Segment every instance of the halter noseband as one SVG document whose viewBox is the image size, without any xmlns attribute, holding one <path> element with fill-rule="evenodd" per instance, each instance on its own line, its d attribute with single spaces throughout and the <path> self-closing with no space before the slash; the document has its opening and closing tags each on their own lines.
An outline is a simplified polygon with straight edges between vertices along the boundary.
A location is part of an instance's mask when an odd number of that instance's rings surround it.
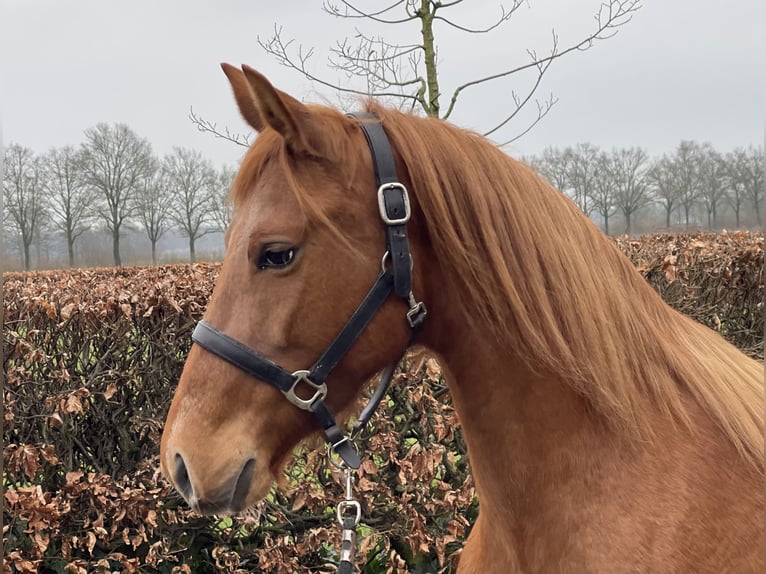
<svg viewBox="0 0 766 574">
<path fill-rule="evenodd" d="M 309 370 L 299 370 L 292 373 L 204 321 L 199 322 L 192 335 L 193 342 L 249 374 L 279 389 L 291 403 L 303 410 L 313 413 L 332 449 L 348 467 L 356 469 L 360 464 L 359 456 L 350 440 L 338 426 L 325 401 L 327 393 L 326 378 L 347 353 L 392 292 L 406 301 L 409 307 L 406 318 L 414 334 L 426 317 L 425 304 L 416 301 L 412 292 L 412 262 L 406 226 L 411 214 L 408 191 L 397 179 L 392 149 L 381 124 L 360 122 L 371 152 L 378 187 L 377 196 L 380 215 L 386 227 L 386 251 L 382 260 L 382 269 L 373 285 L 341 331 Z M 392 365 L 385 369 L 378 387 L 356 423 L 352 437 L 360 430 L 371 416 L 385 393 L 396 366 Z M 307 399 L 300 398 L 296 393 L 296 387 L 301 383 L 313 390 L 313 396 Z M 372 114 L 349 114 L 359 120 L 376 119 Z"/>
</svg>

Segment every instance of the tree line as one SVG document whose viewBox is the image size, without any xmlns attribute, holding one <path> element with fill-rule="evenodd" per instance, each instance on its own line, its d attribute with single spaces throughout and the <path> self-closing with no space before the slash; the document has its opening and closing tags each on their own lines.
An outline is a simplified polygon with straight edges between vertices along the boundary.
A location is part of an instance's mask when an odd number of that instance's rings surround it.
<svg viewBox="0 0 766 574">
<path fill-rule="evenodd" d="M 598 222 L 607 234 L 614 233 L 614 219 L 619 218 L 625 226 L 617 232 L 634 233 L 637 215 L 649 213 L 653 218 L 661 215 L 663 223 L 652 227 L 670 229 L 676 226 L 715 229 L 720 229 L 723 219 L 728 226 L 762 226 L 765 160 L 763 146 L 740 147 L 725 153 L 715 150 L 711 144 L 683 140 L 674 151 L 658 157 L 650 157 L 645 149 L 638 147 L 604 150 L 587 142 L 563 148 L 549 147 L 540 154 L 525 159 L 556 187 L 568 195 L 584 213 Z"/>
<path fill-rule="evenodd" d="M 102 123 L 84 131 L 85 139 L 79 147 L 65 146 L 40 154 L 15 143 L 5 148 L 3 190 L 3 238 L 7 246 L 16 246 L 25 269 L 32 268 L 32 246 L 52 238 L 65 246 L 70 267 L 76 264 L 76 242 L 90 230 L 105 230 L 111 238 L 113 263 L 121 266 L 120 239 L 126 229 L 141 229 L 151 245 L 151 262 L 157 263 L 157 242 L 171 230 L 188 240 L 189 259 L 196 261 L 196 241 L 212 232 L 224 232 L 232 216 L 226 197 L 237 168 L 226 164 L 217 170 L 199 151 L 178 147 L 162 158 L 155 156 L 148 141 L 138 136 L 127 125 Z M 674 151 L 653 158 L 641 147 L 604 150 L 587 142 L 565 147 L 549 147 L 540 154 L 525 159 L 555 187 L 570 197 L 584 213 L 600 224 L 606 233 L 634 233 L 639 216 L 654 222 L 649 229 L 689 228 L 754 225 L 761 226 L 764 195 L 764 147 L 740 147 L 722 154 L 710 144 L 683 140 Z M 625 225 L 617 229 L 616 220 Z"/>
<path fill-rule="evenodd" d="M 13 143 L 5 149 L 3 188 L 3 238 L 6 246 L 17 247 L 25 270 L 31 268 L 33 244 L 52 238 L 65 244 L 70 267 L 75 265 L 75 245 L 89 230 L 104 229 L 111 236 L 113 263 L 121 266 L 120 238 L 127 229 L 143 229 L 151 245 L 152 262 L 157 263 L 157 242 L 171 230 L 188 239 L 190 261 L 196 261 L 195 243 L 202 237 L 213 232 L 225 230 L 230 220 L 230 209 L 225 199 L 237 168 L 227 165 L 217 168 L 198 151 L 179 147 L 163 157 L 156 156 L 147 140 L 139 136 L 127 125 L 101 123 L 84 131 L 84 141 L 78 146 L 63 146 L 39 155 L 29 148 Z"/>
</svg>

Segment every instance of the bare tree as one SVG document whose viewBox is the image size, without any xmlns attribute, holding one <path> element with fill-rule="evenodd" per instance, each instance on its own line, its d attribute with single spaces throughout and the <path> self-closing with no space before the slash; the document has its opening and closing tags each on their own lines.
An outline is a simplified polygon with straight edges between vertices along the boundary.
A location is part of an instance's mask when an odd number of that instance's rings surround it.
<svg viewBox="0 0 766 574">
<path fill-rule="evenodd" d="M 136 200 L 137 211 L 135 217 L 147 233 L 151 246 L 152 263 L 156 265 L 157 261 L 156 246 L 159 240 L 170 228 L 172 199 L 169 182 L 168 174 L 154 161 L 153 169 L 140 180 L 137 187 Z"/>
<path fill-rule="evenodd" d="M 216 173 L 210 161 L 203 158 L 198 151 L 181 148 L 175 148 L 173 153 L 164 159 L 163 167 L 167 174 L 168 184 L 172 198 L 170 216 L 181 234 L 189 239 L 190 260 L 195 263 L 196 259 L 195 241 L 217 229 L 210 225 L 213 221 L 211 213 L 211 199 L 216 186 Z"/>
<path fill-rule="evenodd" d="M 726 154 L 723 159 L 725 167 L 727 192 L 726 193 L 726 200 L 733 209 L 735 217 L 735 226 L 740 228 L 741 212 L 747 198 L 744 181 L 739 174 L 746 170 L 746 156 L 744 148 L 738 148 Z"/>
<path fill-rule="evenodd" d="M 680 143 L 673 156 L 674 173 L 676 180 L 675 184 L 678 196 L 679 205 L 683 208 L 686 228 L 690 226 L 690 216 L 700 197 L 700 146 L 696 142 L 685 140 Z"/>
<path fill-rule="evenodd" d="M 700 147 L 699 170 L 699 180 L 700 198 L 707 215 L 707 229 L 713 229 L 716 225 L 719 209 L 725 198 L 725 170 L 721 155 L 713 149 L 712 144 L 706 143 Z"/>
<path fill-rule="evenodd" d="M 212 222 L 216 229 L 221 232 L 225 232 L 231 222 L 232 211 L 232 207 L 229 200 L 229 191 L 237 172 L 237 168 L 233 166 L 224 164 L 216 176 L 215 186 L 211 195 L 210 202 L 210 213 Z"/>
<path fill-rule="evenodd" d="M 568 162 L 571 158 L 562 150 L 549 146 L 543 150 L 541 156 L 536 156 L 531 159 L 530 164 L 554 187 L 565 194 L 569 194 L 570 180 L 569 182 L 570 171 Z"/>
<path fill-rule="evenodd" d="M 93 188 L 87 184 L 84 175 L 83 153 L 70 146 L 59 148 L 52 148 L 42 159 L 42 167 L 44 171 L 44 187 L 51 206 L 51 222 L 64 236 L 67 245 L 68 263 L 70 267 L 74 267 L 74 246 L 77 239 L 90 228 L 91 219 L 94 214 L 93 206 L 96 195 Z"/>
<path fill-rule="evenodd" d="M 665 153 L 662 157 L 654 161 L 648 171 L 647 175 L 654 201 L 662 206 L 665 212 L 665 226 L 668 230 L 671 225 L 671 217 L 672 213 L 677 207 L 679 196 L 675 172 L 676 167 L 673 160 Z"/>
<path fill-rule="evenodd" d="M 346 81 L 329 80 L 312 73 L 308 63 L 315 51 L 285 38 L 281 27 L 275 26 L 274 34 L 268 39 L 257 38 L 262 48 L 285 66 L 299 72 L 313 82 L 338 93 L 369 96 L 398 103 L 398 107 L 418 111 L 432 117 L 449 119 L 462 95 L 473 88 L 512 77 L 519 83 L 527 71 L 532 73 L 529 83 L 522 91 L 511 90 L 507 108 L 500 110 L 494 123 L 484 131 L 484 136 L 493 136 L 505 146 L 531 130 L 551 109 L 557 100 L 552 94 L 542 100 L 534 97 L 552 63 L 566 55 L 589 50 L 596 42 L 613 37 L 619 28 L 627 24 L 641 7 L 640 0 L 604 0 L 596 14 L 594 27 L 585 37 L 566 46 L 560 46 L 558 34 L 553 30 L 550 47 L 544 55 L 527 49 L 525 61 L 505 59 L 495 72 L 482 77 L 468 79 L 455 86 L 446 100 L 441 83 L 438 62 L 439 45 L 436 39 L 437 23 L 467 34 L 489 34 L 509 22 L 526 1 L 512 0 L 509 8 L 500 5 L 500 15 L 486 25 L 472 26 L 457 21 L 448 15 L 450 9 L 462 4 L 464 0 L 395 0 L 380 8 L 361 7 L 346 0 L 337 2 L 324 1 L 323 10 L 334 17 L 377 26 L 411 26 L 416 23 L 420 30 L 420 37 L 407 44 L 392 44 L 386 40 L 386 34 L 373 35 L 356 26 L 353 40 L 346 37 L 331 48 L 330 67 L 342 73 Z M 192 112 L 191 117 L 200 129 L 245 145 L 246 139 L 217 130 L 214 124 L 206 121 Z M 537 109 L 527 126 L 516 125 L 520 112 L 528 105 L 535 105 Z M 507 130 L 512 124 L 514 132 L 512 136 Z M 458 48 L 464 51 L 465 43 Z"/>
<path fill-rule="evenodd" d="M 588 215 L 599 214 L 606 233 L 610 233 L 610 221 L 618 211 L 624 214 L 629 233 L 636 213 L 653 202 L 661 205 L 664 211 L 665 227 L 670 228 L 672 214 L 680 210 L 688 228 L 700 208 L 707 212 L 707 226 L 712 229 L 716 227 L 718 219 L 726 202 L 730 203 L 736 216 L 736 226 L 740 227 L 740 210 L 750 202 L 758 210 L 763 204 L 764 182 L 764 157 L 762 148 L 740 148 L 726 155 L 719 154 L 710 143 L 700 144 L 693 141 L 682 141 L 674 152 L 650 161 L 645 151 L 637 148 L 614 149 L 609 153 L 600 152 L 597 147 L 586 143 L 560 148 L 548 147 L 538 156 L 529 157 L 526 161 L 553 185 L 569 196 Z"/>
<path fill-rule="evenodd" d="M 604 152 L 599 152 L 594 160 L 594 173 L 593 182 L 590 188 L 590 194 L 592 210 L 600 215 L 603 221 L 604 231 L 608 236 L 610 232 L 610 220 L 617 212 L 619 208 L 616 202 L 616 195 L 617 191 L 615 181 L 616 177 L 613 157 Z"/>
<path fill-rule="evenodd" d="M 579 143 L 573 147 L 569 146 L 562 150 L 558 148 L 549 147 L 544 150 L 541 156 L 532 159 L 532 165 L 555 187 L 570 197 L 586 215 L 590 216 L 595 208 L 592 201 L 598 178 L 603 177 L 598 171 L 598 163 L 601 153 L 597 147 L 589 143 Z M 602 186 L 598 193 L 602 194 L 601 198 L 603 203 L 603 194 L 610 188 Z"/>
<path fill-rule="evenodd" d="M 85 181 L 99 192 L 100 199 L 96 214 L 104 221 L 112 236 L 114 265 L 121 266 L 120 247 L 120 235 L 123 224 L 137 211 L 136 196 L 140 184 L 151 172 L 154 160 L 151 147 L 148 141 L 138 136 L 125 124 L 110 125 L 102 123 L 85 131 L 85 141 L 82 147 L 84 157 Z"/>
<path fill-rule="evenodd" d="M 764 194 L 764 150 L 761 146 L 756 147 L 752 145 L 746 148 L 739 148 L 734 151 L 735 169 L 736 179 L 742 190 L 745 198 L 749 199 L 755 212 L 758 225 L 762 227 L 762 205 Z"/>
<path fill-rule="evenodd" d="M 651 202 L 647 177 L 648 161 L 648 155 L 644 149 L 636 147 L 613 150 L 610 160 L 615 190 L 615 205 L 624 216 L 627 234 L 631 233 L 635 214 Z"/>
<path fill-rule="evenodd" d="M 597 178 L 601 176 L 597 171 L 599 167 L 600 150 L 595 146 L 589 143 L 580 143 L 573 147 L 568 147 L 564 152 L 569 158 L 568 162 L 569 180 L 575 202 L 586 215 L 590 216 L 593 210 L 590 201 L 594 193 L 594 188 Z"/>
<path fill-rule="evenodd" d="M 25 269 L 31 269 L 31 247 L 34 240 L 39 238 L 47 213 L 47 204 L 43 189 L 40 162 L 32 150 L 17 144 L 11 144 L 6 148 L 4 156 L 3 199 L 4 206 L 3 225 L 15 230 L 19 239 Z"/>
</svg>

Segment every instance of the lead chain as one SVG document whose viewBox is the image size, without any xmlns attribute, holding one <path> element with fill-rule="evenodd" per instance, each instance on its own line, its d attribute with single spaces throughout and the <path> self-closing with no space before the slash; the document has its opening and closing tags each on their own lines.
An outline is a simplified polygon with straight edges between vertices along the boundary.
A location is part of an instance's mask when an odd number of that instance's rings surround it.
<svg viewBox="0 0 766 574">
<path fill-rule="evenodd" d="M 338 574 L 352 574 L 354 570 L 356 543 L 356 528 L 361 518 L 361 505 L 353 496 L 354 470 L 342 464 L 339 468 L 341 475 L 345 482 L 345 498 L 337 505 L 337 519 L 342 529 L 342 536 Z"/>
</svg>

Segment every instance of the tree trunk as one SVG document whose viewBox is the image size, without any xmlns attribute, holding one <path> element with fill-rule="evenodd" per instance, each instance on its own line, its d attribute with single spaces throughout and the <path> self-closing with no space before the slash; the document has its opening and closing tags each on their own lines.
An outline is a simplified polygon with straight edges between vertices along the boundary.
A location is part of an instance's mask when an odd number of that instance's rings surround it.
<svg viewBox="0 0 766 574">
<path fill-rule="evenodd" d="M 430 0 L 421 0 L 420 16 L 421 22 L 421 33 L 423 40 L 424 62 L 426 72 L 428 92 L 427 94 L 428 106 L 427 112 L 429 116 L 440 118 L 439 89 L 436 60 L 436 51 L 433 32 L 433 14 L 430 10 Z"/>
<path fill-rule="evenodd" d="M 196 262 L 195 241 L 194 237 L 190 236 L 189 238 L 190 260 L 191 264 Z"/>
<path fill-rule="evenodd" d="M 31 244 L 24 241 L 24 270 L 31 270 L 31 259 L 30 248 Z"/>
<path fill-rule="evenodd" d="M 666 229 L 669 230 L 671 226 L 671 208 L 666 208 Z"/>
<path fill-rule="evenodd" d="M 626 234 L 630 236 L 631 230 L 631 212 L 626 212 L 625 214 L 626 228 Z"/>
<path fill-rule="evenodd" d="M 157 264 L 156 255 L 156 244 L 157 240 L 152 238 L 151 243 L 152 264 L 155 265 Z"/>
<path fill-rule="evenodd" d="M 119 230 L 115 229 L 113 232 L 113 249 L 114 265 L 119 267 L 122 263 L 121 264 L 120 249 L 120 241 Z"/>
<path fill-rule="evenodd" d="M 608 236 L 609 234 L 609 215 L 608 213 L 604 213 L 604 230 L 606 235 Z"/>
<path fill-rule="evenodd" d="M 68 254 L 69 268 L 74 268 L 74 238 L 73 240 L 71 229 L 68 228 L 66 234 Z"/>
</svg>

